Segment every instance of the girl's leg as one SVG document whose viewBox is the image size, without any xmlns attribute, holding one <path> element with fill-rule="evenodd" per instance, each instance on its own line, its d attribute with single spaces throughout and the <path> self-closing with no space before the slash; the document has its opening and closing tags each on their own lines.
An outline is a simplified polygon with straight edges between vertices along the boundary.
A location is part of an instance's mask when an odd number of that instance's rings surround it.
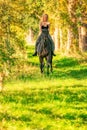
<svg viewBox="0 0 87 130">
<path fill-rule="evenodd" d="M 38 55 L 37 54 L 37 47 L 40 42 L 41 38 L 41 36 L 40 34 L 37 40 L 36 39 L 35 47 L 35 51 L 33 55 L 34 56 Z"/>
<path fill-rule="evenodd" d="M 49 33 L 48 37 L 51 43 L 52 54 L 55 56 L 54 52 L 55 48 L 54 42 L 53 39 L 52 39 L 50 34 Z"/>
</svg>

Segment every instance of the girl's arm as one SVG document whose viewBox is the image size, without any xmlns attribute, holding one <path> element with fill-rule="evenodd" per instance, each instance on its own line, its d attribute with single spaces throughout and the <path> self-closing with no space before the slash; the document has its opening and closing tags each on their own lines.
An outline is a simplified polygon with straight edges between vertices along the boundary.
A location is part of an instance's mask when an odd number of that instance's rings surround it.
<svg viewBox="0 0 87 130">
<path fill-rule="evenodd" d="M 40 21 L 39 28 L 40 32 L 39 33 L 43 32 L 42 31 L 42 27 L 41 29 L 42 26 L 42 23 Z"/>
</svg>

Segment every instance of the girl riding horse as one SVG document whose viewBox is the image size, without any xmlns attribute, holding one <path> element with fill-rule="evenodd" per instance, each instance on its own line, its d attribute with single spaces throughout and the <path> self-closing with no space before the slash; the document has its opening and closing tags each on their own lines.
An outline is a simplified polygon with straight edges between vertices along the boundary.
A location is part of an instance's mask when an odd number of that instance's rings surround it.
<svg viewBox="0 0 87 130">
<path fill-rule="evenodd" d="M 51 51 L 53 56 L 55 56 L 54 52 L 55 46 L 54 48 L 54 43 L 49 33 L 50 23 L 48 21 L 48 15 L 46 14 L 44 14 L 42 18 L 42 21 L 40 23 L 40 29 L 41 33 L 36 41 L 35 47 L 35 51 L 33 55 L 34 56 L 38 55 L 37 54 L 37 48 L 40 43 L 41 40 L 43 40 L 44 36 L 43 34 L 47 35 L 48 40 L 50 41 L 51 47 Z M 46 33 L 47 30 L 48 33 Z"/>
</svg>

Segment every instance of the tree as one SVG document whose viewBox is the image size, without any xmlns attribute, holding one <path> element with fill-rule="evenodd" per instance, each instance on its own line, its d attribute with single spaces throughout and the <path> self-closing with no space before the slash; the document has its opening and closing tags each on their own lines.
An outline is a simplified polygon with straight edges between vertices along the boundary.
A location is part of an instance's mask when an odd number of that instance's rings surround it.
<svg viewBox="0 0 87 130">
<path fill-rule="evenodd" d="M 2 0 L 1 2 L 0 0 L 0 17 L 1 15 L 0 24 L 0 70 L 1 76 L 3 76 L 2 78 L 8 74 L 8 72 L 11 74 L 10 72 L 12 72 L 12 67 L 21 65 L 21 64 L 19 63 L 23 61 L 25 56 L 24 53 L 25 55 L 25 51 L 26 47 L 25 49 L 24 33 L 26 26 L 26 22 L 24 18 L 26 17 L 25 14 L 27 15 L 28 13 L 28 6 L 26 2 L 25 4 L 25 0 L 19 1 L 21 0 L 8 0 L 10 1 L 6 0 Z"/>
</svg>

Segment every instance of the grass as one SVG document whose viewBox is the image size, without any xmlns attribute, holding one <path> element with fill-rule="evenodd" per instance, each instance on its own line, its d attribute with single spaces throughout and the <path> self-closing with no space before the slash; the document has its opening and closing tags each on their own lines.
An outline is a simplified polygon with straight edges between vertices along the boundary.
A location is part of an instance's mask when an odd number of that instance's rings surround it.
<svg viewBox="0 0 87 130">
<path fill-rule="evenodd" d="M 87 64 L 86 60 L 82 59 L 81 59 L 62 57 L 58 54 L 53 60 L 53 66 L 54 70 L 53 73 L 48 76 L 46 74 L 46 70 L 45 68 L 45 73 L 42 75 L 40 74 L 39 67 L 38 57 L 32 57 L 33 49 L 30 45 L 28 55 L 29 59 L 28 63 L 29 67 L 27 68 L 27 72 L 23 75 L 20 76 L 17 80 L 13 80 L 5 83 L 5 87 L 3 92 L 0 93 L 0 130 L 86 130 L 87 128 Z"/>
</svg>

